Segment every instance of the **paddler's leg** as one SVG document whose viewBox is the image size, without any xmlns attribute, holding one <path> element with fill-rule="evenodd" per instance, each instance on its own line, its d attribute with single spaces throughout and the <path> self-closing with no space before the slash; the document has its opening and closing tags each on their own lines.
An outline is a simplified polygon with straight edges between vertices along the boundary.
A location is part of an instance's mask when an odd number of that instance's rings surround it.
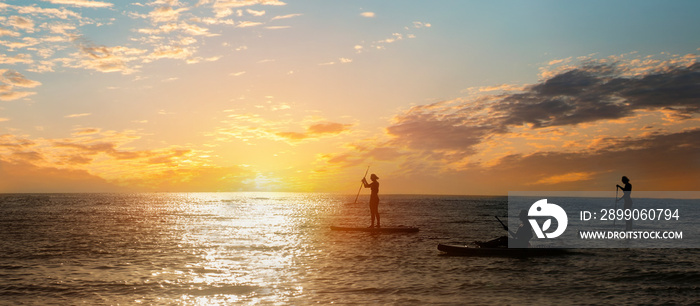
<svg viewBox="0 0 700 306">
<path fill-rule="evenodd" d="M 378 201 L 376 201 L 370 200 L 370 208 L 372 219 L 372 224 L 374 224 L 375 217 L 377 221 L 377 227 L 381 227 L 380 224 L 380 216 L 378 212 Z"/>
<path fill-rule="evenodd" d="M 377 203 L 374 208 L 375 209 L 375 213 L 377 222 L 377 228 L 380 228 L 381 227 L 380 222 L 380 215 L 378 211 L 378 203 Z"/>
</svg>

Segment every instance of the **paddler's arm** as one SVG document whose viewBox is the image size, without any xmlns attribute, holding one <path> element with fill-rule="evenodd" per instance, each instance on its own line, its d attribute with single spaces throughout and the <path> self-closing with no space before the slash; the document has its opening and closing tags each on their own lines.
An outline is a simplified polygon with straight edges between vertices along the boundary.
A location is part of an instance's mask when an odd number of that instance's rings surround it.
<svg viewBox="0 0 700 306">
<path fill-rule="evenodd" d="M 506 229 L 511 236 L 512 237 L 516 239 L 518 238 L 516 234 L 517 233 L 515 233 L 511 231 L 506 227 Z"/>
<path fill-rule="evenodd" d="M 370 188 L 370 184 L 367 183 L 366 178 L 363 178 L 361 182 L 362 182 L 365 188 Z"/>
<path fill-rule="evenodd" d="M 512 237 L 517 240 L 523 239 L 523 235 L 517 235 L 520 233 L 524 233 L 520 231 L 523 230 L 524 225 L 523 227 L 522 223 L 519 227 L 517 232 L 513 232 L 509 230 L 509 232 Z M 531 232 L 531 229 L 530 230 Z M 529 241 L 529 238 L 528 239 Z"/>
<path fill-rule="evenodd" d="M 511 230 L 510 232 L 509 228 L 497 217 L 499 216 L 495 216 L 495 217 L 506 231 L 514 238 L 516 238 L 515 232 L 514 234 Z"/>
</svg>

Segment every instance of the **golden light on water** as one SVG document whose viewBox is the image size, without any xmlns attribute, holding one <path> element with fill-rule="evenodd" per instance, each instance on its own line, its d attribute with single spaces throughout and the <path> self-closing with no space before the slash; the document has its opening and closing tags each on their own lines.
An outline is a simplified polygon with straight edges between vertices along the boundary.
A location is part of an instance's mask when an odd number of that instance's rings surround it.
<svg viewBox="0 0 700 306">
<path fill-rule="evenodd" d="M 302 216 L 318 213 L 312 194 L 308 197 L 284 193 L 255 192 L 236 195 L 234 200 L 230 199 L 232 194 L 186 194 L 179 197 L 182 201 L 177 210 L 187 216 L 178 220 L 186 222 L 175 224 L 181 234 L 179 247 L 189 253 L 189 261 L 184 268 L 175 270 L 169 269 L 153 275 L 157 278 L 165 278 L 177 283 L 187 284 L 186 291 L 191 293 L 180 297 L 181 301 L 189 304 L 206 305 L 238 302 L 242 300 L 255 301 L 257 296 L 263 296 L 259 302 L 280 302 L 303 293 L 301 266 L 297 266 L 299 258 L 307 256 L 304 252 L 306 241 L 302 241 L 307 234 L 300 232 L 309 220 Z"/>
</svg>

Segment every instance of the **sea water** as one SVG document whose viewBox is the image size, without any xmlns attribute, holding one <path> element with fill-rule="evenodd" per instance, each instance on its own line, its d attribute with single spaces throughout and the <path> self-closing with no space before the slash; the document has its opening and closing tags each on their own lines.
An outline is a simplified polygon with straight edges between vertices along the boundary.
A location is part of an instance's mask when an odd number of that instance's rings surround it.
<svg viewBox="0 0 700 306">
<path fill-rule="evenodd" d="M 417 233 L 380 234 L 330 231 L 329 226 L 368 226 L 370 222 L 368 204 L 352 204 L 354 196 L 305 193 L 165 193 L 157 194 L 0 194 L 0 304 L 53 305 L 121 305 L 342 304 L 540 304 L 696 303 L 700 301 L 700 251 L 696 249 L 581 249 L 567 256 L 539 258 L 444 257 L 436 248 L 438 243 L 464 244 L 505 234 L 494 216 L 507 216 L 507 197 L 385 195 L 381 197 L 380 212 L 383 226 L 414 226 L 422 229 Z"/>
</svg>

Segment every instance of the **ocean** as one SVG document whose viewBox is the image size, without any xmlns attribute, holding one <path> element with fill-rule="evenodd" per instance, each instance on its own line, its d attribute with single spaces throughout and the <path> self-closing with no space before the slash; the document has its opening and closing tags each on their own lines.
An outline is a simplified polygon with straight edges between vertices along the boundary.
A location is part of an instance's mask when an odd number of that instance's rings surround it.
<svg viewBox="0 0 700 306">
<path fill-rule="evenodd" d="M 368 204 L 350 204 L 355 196 L 306 193 L 146 193 L 142 194 L 0 194 L 0 305 L 225 305 L 386 304 L 390 305 L 523 304 L 700 304 L 700 249 L 581 249 L 564 256 L 527 258 L 446 256 L 437 250 L 437 243 L 462 244 L 501 236 L 505 233 L 493 216 L 507 216 L 508 197 L 393 195 L 381 195 L 380 212 L 383 226 L 418 226 L 421 232 L 384 234 L 330 231 L 330 226 L 368 226 L 370 222 Z"/>
</svg>

